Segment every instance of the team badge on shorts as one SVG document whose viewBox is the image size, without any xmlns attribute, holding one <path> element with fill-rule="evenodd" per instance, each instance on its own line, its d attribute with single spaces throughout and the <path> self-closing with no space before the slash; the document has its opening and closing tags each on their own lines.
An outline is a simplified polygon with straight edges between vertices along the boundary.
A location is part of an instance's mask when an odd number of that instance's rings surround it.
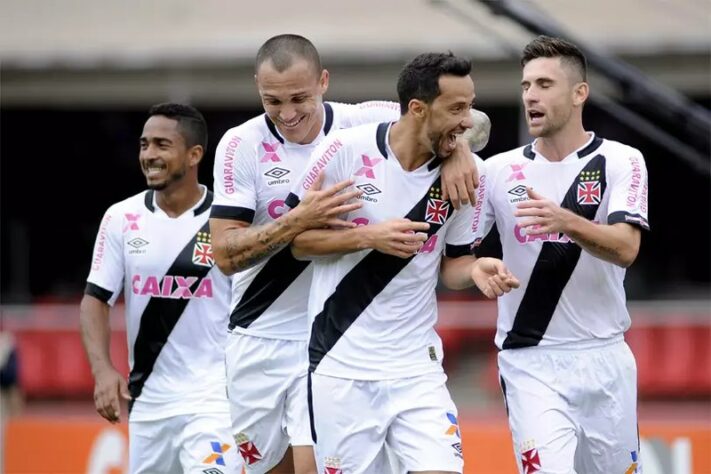
<svg viewBox="0 0 711 474">
<path fill-rule="evenodd" d="M 525 474 L 533 474 L 539 472 L 541 468 L 541 464 L 539 454 L 534 440 L 529 440 L 521 444 L 521 458 L 522 472 Z"/>
<path fill-rule="evenodd" d="M 192 261 L 194 264 L 208 267 L 212 267 L 214 264 L 211 242 L 211 235 L 206 232 L 198 232 L 196 238 L 196 242 L 193 249 Z"/>
<path fill-rule="evenodd" d="M 341 467 L 341 459 L 336 457 L 325 457 L 324 462 L 325 467 L 324 474 L 343 474 Z"/>
<path fill-rule="evenodd" d="M 240 433 L 235 436 L 235 441 L 238 447 L 238 449 L 246 464 L 249 465 L 253 464 L 262 459 L 262 455 L 252 441 L 251 442 L 245 433 Z"/>
<path fill-rule="evenodd" d="M 580 175 L 580 181 L 577 187 L 577 203 L 583 205 L 595 205 L 600 203 L 601 197 L 601 187 L 599 179 L 601 174 L 601 170 L 595 170 L 591 171 L 582 171 Z"/>
</svg>

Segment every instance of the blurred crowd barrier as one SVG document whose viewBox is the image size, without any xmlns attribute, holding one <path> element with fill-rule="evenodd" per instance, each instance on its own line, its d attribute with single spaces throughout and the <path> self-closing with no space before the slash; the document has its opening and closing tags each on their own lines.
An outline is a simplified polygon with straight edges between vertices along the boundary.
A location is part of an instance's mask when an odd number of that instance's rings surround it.
<svg viewBox="0 0 711 474">
<path fill-rule="evenodd" d="M 639 395 L 643 399 L 707 399 L 711 397 L 711 309 L 708 302 L 675 301 L 631 303 L 632 326 L 625 336 L 636 357 L 638 368 Z M 53 398 L 91 398 L 93 391 L 93 381 L 88 363 L 83 351 L 78 326 L 78 305 L 2 306 L 2 331 L 12 333 L 16 342 L 19 362 L 19 381 L 26 397 L 30 399 Z M 437 329 L 444 343 L 445 364 L 449 370 L 455 368 L 461 355 L 475 349 L 487 359 L 483 380 L 472 380 L 493 392 L 498 392 L 496 361 L 496 350 L 493 344 L 496 315 L 495 303 L 487 301 L 452 301 L 444 300 L 439 303 L 440 321 Z M 111 355 L 115 365 L 122 373 L 128 374 L 127 342 L 122 307 L 118 306 L 112 313 Z"/>
</svg>

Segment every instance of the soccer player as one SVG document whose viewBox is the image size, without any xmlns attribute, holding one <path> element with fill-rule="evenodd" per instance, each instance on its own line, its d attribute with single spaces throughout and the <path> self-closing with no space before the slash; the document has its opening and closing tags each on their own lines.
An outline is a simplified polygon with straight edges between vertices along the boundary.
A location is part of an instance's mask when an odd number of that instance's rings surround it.
<svg viewBox="0 0 711 474">
<path fill-rule="evenodd" d="M 576 46 L 562 39 L 540 36 L 525 46 L 522 57 L 522 96 L 529 132 L 536 139 L 530 144 L 486 159 L 481 187 L 486 197 L 478 203 L 475 225 L 479 237 L 485 236 L 495 220 L 501 238 L 504 262 L 521 280 L 521 290 L 499 298 L 496 343 L 499 349 L 498 362 L 517 462 L 521 472 L 633 473 L 640 467 L 637 429 L 635 360 L 622 335 L 630 324 L 623 285 L 625 270 L 637 257 L 642 229 L 647 229 L 647 174 L 642 154 L 632 147 L 599 137 L 582 126 L 582 110 L 590 91 L 586 79 L 586 58 Z"/>
<path fill-rule="evenodd" d="M 309 402 L 319 472 L 388 473 L 386 444 L 406 472 L 462 473 L 463 463 L 456 409 L 445 385 L 446 377 L 442 368 L 442 344 L 433 327 L 438 317 L 435 290 L 439 274 L 446 286 L 459 290 L 475 283 L 490 298 L 513 289 L 518 284 L 499 259 L 477 259 L 469 253 L 474 240 L 471 205 L 457 210 L 441 195 L 441 168 L 455 151 L 457 137 L 473 126 L 470 110 L 475 96 L 469 61 L 447 54 L 428 53 L 418 56 L 403 68 L 397 84 L 401 115 L 397 122 L 366 125 L 334 133 L 319 145 L 287 204 L 296 205 L 323 172 L 325 186 L 352 177 L 363 194 L 358 198 L 363 205 L 343 218 L 363 225 L 353 229 L 315 229 L 299 234 L 291 244 L 296 257 L 315 257 L 309 305 L 312 328 L 309 346 L 310 380 Z M 383 227 L 393 236 L 388 246 L 371 239 Z M 390 228 L 392 221 L 402 226 Z"/>
<path fill-rule="evenodd" d="M 197 170 L 207 144 L 207 128 L 203 116 L 193 107 L 177 104 L 161 104 L 151 107 L 140 138 L 139 164 L 146 178 L 148 190 L 112 205 L 105 214 L 98 233 L 90 272 L 80 311 L 82 337 L 95 380 L 94 398 L 97 412 L 113 424 L 120 421 L 120 398 L 129 402 L 129 473 L 241 473 L 241 463 L 229 429 L 229 407 L 225 392 L 224 353 L 230 282 L 214 265 L 208 221 L 213 194 L 199 183 Z M 124 287 L 126 325 L 129 344 L 130 374 L 128 384 L 112 365 L 109 353 L 109 309 L 116 301 Z"/>
<path fill-rule="evenodd" d="M 264 473 L 279 465 L 280 472 L 312 473 L 315 469 L 306 397 L 307 349 L 307 299 L 312 273 L 309 262 L 295 260 L 287 245 L 303 230 L 328 226 L 356 226 L 338 217 L 360 207 L 360 202 L 348 202 L 364 191 L 353 189 L 343 192 L 352 182 L 350 175 L 322 190 L 316 185 L 297 207 L 289 212 L 284 202 L 294 181 L 303 171 L 315 146 L 336 130 L 366 123 L 396 120 L 399 115 L 398 104 L 388 102 L 367 102 L 357 105 L 323 102 L 329 83 L 328 71 L 322 67 L 318 52 L 312 43 L 301 36 L 287 34 L 273 37 L 263 44 L 257 53 L 255 79 L 265 112 L 226 133 L 218 146 L 214 170 L 215 204 L 212 209 L 210 221 L 214 239 L 216 262 L 223 272 L 234 277 L 226 362 L 233 432 L 249 473 Z M 457 144 L 460 155 L 452 166 L 475 170 L 464 140 Z M 377 163 L 363 155 L 357 175 L 369 176 Z M 415 224 L 398 223 L 403 231 L 417 231 Z M 383 232 L 377 236 L 380 242 L 393 240 Z M 293 456 L 285 454 L 291 444 Z M 472 177 L 460 181 L 474 183 Z M 293 457 L 293 468 L 287 465 Z M 407 236 L 415 242 L 419 237 Z"/>
</svg>

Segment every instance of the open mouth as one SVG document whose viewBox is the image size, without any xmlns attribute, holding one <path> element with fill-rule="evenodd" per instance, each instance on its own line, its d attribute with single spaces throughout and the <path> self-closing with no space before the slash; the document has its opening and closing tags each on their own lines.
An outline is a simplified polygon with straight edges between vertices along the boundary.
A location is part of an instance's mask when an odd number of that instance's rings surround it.
<svg viewBox="0 0 711 474">
<path fill-rule="evenodd" d="M 163 164 L 152 163 L 150 164 L 146 164 L 143 168 L 145 173 L 148 178 L 153 178 L 158 176 L 168 168 Z"/>
<path fill-rule="evenodd" d="M 529 110 L 527 113 L 528 119 L 530 124 L 536 124 L 542 122 L 542 121 L 545 116 L 545 114 L 539 111 L 535 110 Z"/>
<path fill-rule="evenodd" d="M 458 138 L 462 135 L 463 131 L 455 131 L 445 136 L 444 144 L 444 151 L 450 154 L 454 152 Z"/>
</svg>

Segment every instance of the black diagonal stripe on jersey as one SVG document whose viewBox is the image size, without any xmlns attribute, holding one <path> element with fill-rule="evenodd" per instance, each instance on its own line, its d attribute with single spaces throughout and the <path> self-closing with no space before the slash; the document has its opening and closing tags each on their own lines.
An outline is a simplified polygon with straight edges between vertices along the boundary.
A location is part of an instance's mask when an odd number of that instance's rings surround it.
<svg viewBox="0 0 711 474">
<path fill-rule="evenodd" d="M 521 303 L 517 311 L 512 327 L 503 343 L 502 348 L 507 349 L 535 346 L 539 344 L 551 320 L 562 293 L 570 278 L 579 260 L 581 253 L 581 247 L 574 243 L 543 242 L 541 251 L 535 264 L 527 287 Z M 581 181 L 579 172 L 560 205 L 589 220 L 593 220 L 600 204 L 584 205 L 578 204 L 577 194 L 578 186 Z M 597 155 L 589 161 L 581 171 L 600 171 L 600 198 L 602 199 L 606 188 L 605 159 L 604 155 Z"/>
<path fill-rule="evenodd" d="M 269 306 L 292 284 L 311 262 L 298 260 L 293 257 L 289 245 L 272 256 L 258 273 L 247 288 L 231 314 L 229 328 L 231 330 L 238 326 L 242 328 L 247 328 L 266 311 Z"/>
<path fill-rule="evenodd" d="M 372 250 L 345 275 L 335 289 L 332 295 L 325 301 L 323 309 L 314 320 L 309 347 L 310 371 L 314 371 L 326 353 L 331 349 L 350 326 L 392 280 L 414 257 L 404 259 Z M 426 193 L 415 205 L 405 217 L 413 221 L 425 221 L 425 217 L 431 188 L 441 188 L 441 178 L 437 177 Z M 429 237 L 435 234 L 452 214 L 452 207 L 450 203 L 441 224 L 431 223 L 427 233 Z"/>
<path fill-rule="evenodd" d="M 141 315 L 139 329 L 134 345 L 134 364 L 129 376 L 129 390 L 132 397 L 132 403 L 141 394 L 143 386 L 150 375 L 159 354 L 190 300 L 186 298 L 160 298 L 152 297 Z M 192 257 L 197 238 L 197 233 L 181 251 L 167 271 L 165 275 L 179 275 L 185 277 L 198 277 L 196 284 L 210 271 L 211 267 L 192 264 Z M 199 232 L 209 233 L 209 225 L 207 221 L 201 228 Z"/>
</svg>

